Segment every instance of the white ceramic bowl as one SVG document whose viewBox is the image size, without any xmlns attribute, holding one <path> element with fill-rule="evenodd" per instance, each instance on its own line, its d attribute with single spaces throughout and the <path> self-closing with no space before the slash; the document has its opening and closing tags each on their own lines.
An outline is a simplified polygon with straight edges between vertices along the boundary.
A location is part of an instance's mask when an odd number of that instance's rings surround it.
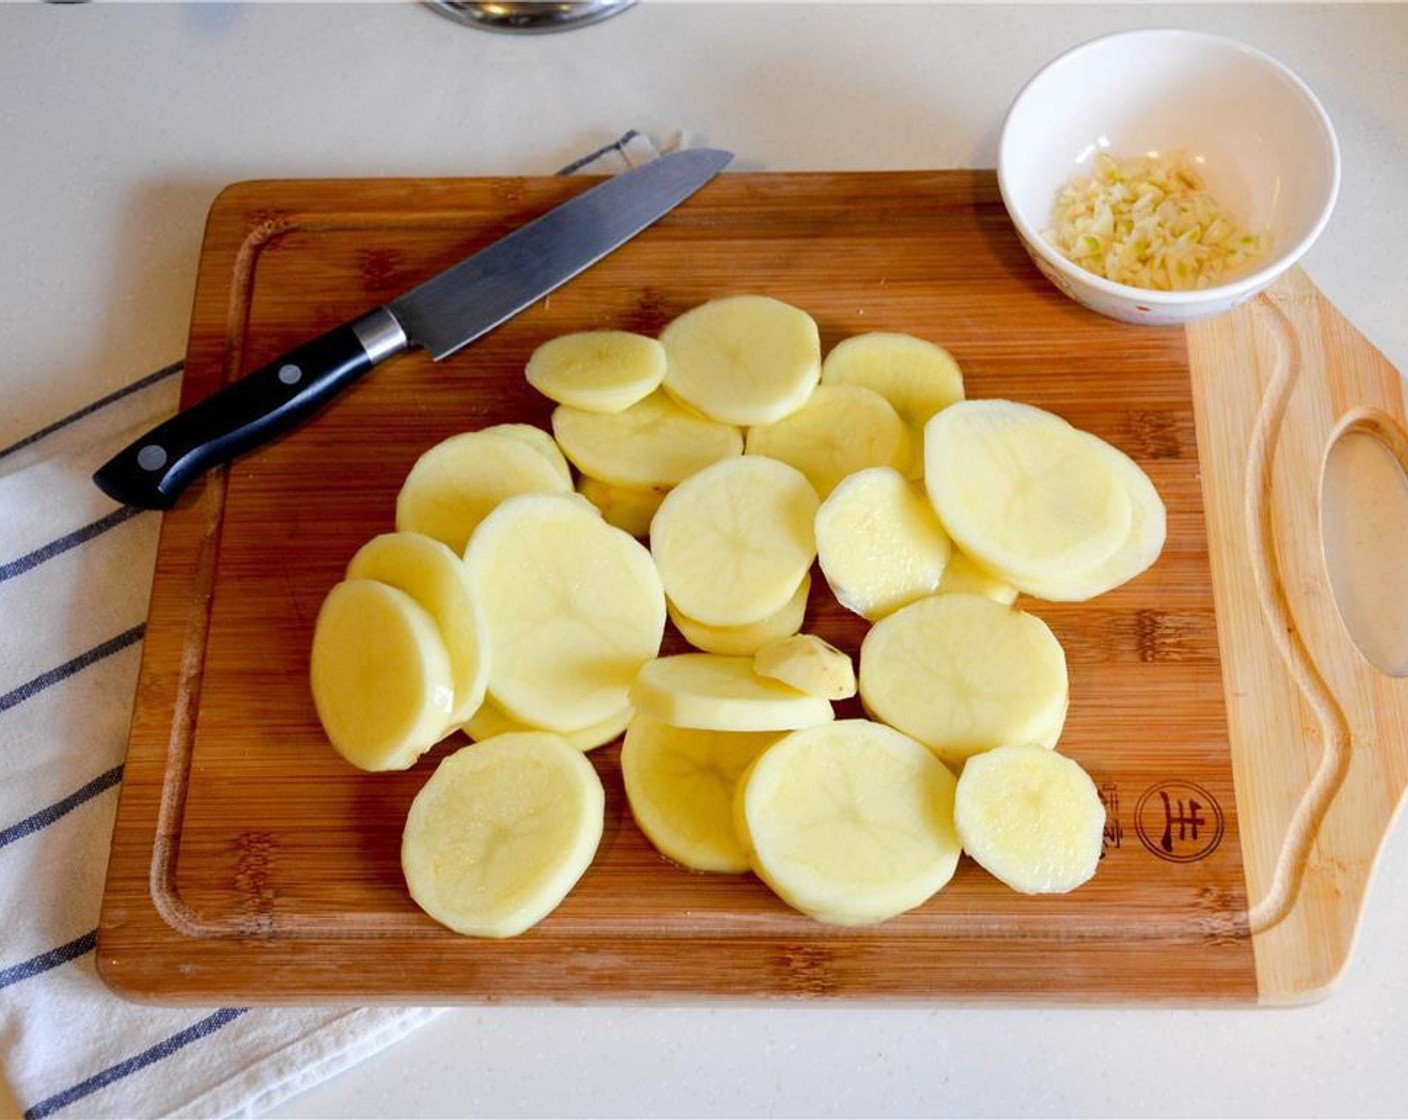
<svg viewBox="0 0 1408 1120">
<path fill-rule="evenodd" d="M 1020 92 L 1009 110 L 1000 139 L 998 173 L 1003 201 L 1028 252 L 1044 274 L 1067 295 L 1097 312 L 1126 321 L 1155 325 L 1177 324 L 1225 311 L 1266 287 L 1305 253 L 1325 226 L 1336 200 L 1340 178 L 1339 148 L 1329 117 L 1310 89 L 1283 64 L 1246 44 L 1204 33 L 1160 28 L 1116 34 L 1075 47 L 1046 66 Z M 1058 189 L 1104 150 L 1117 157 L 1181 150 L 1195 161 L 1213 198 L 1247 229 L 1270 231 L 1270 252 L 1249 270 L 1216 287 L 1171 293 L 1108 282 L 1069 261 L 1044 239 Z"/>
</svg>

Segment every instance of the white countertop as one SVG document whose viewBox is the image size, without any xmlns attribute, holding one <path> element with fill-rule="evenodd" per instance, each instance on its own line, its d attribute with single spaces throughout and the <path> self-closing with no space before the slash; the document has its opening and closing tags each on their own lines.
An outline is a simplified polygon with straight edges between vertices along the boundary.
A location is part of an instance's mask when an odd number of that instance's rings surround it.
<svg viewBox="0 0 1408 1120">
<path fill-rule="evenodd" d="M 547 173 L 630 127 L 735 149 L 740 170 L 882 169 L 992 166 L 1002 114 L 1023 80 L 1062 48 L 1104 32 L 1141 26 L 1181 26 L 1223 32 L 1261 47 L 1293 67 L 1321 97 L 1337 127 L 1345 164 L 1340 207 L 1304 264 L 1319 286 L 1401 371 L 1408 361 L 1408 7 L 679 5 L 653 1 L 599 26 L 552 37 L 502 37 L 459 28 L 417 5 L 0 5 L 0 330 L 0 446 L 182 355 L 203 219 L 215 193 L 232 180 L 274 177 Z M 451 1011 L 401 1044 L 279 1109 L 274 1115 L 1231 1114 L 1393 1114 L 1408 1111 L 1408 952 L 1408 836 L 1401 826 L 1387 843 L 1349 970 L 1326 1002 L 1288 1011 L 930 1009 L 838 1006 L 496 1007 Z"/>
</svg>

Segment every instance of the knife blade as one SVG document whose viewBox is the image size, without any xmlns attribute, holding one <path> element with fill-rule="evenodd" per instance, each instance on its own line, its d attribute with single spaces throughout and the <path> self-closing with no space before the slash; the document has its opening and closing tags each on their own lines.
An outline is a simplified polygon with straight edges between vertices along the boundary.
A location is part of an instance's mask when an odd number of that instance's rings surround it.
<svg viewBox="0 0 1408 1120">
<path fill-rule="evenodd" d="M 195 477 L 283 434 L 311 416 L 337 393 L 385 361 L 414 346 L 440 361 L 499 325 L 618 248 L 705 185 L 731 161 L 732 153 L 714 149 L 690 149 L 660 158 L 598 184 L 391 301 L 300 346 L 226 386 L 144 434 L 94 472 L 93 482 L 113 499 L 141 508 L 167 510 Z"/>
</svg>

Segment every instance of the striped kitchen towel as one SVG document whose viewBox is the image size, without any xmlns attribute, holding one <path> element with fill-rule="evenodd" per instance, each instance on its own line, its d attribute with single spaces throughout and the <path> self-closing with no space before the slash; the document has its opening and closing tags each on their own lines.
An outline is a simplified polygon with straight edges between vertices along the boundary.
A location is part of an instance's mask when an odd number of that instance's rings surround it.
<svg viewBox="0 0 1408 1120">
<path fill-rule="evenodd" d="M 176 408 L 182 366 L 178 361 L 0 450 L 0 1055 L 8 1088 L 0 1084 L 0 1115 L 111 1117 L 255 1115 L 381 1049 L 437 1014 L 436 1009 L 161 1009 L 125 1003 L 110 993 L 96 975 L 93 948 L 160 524 L 159 514 L 116 507 L 89 482 L 93 469 Z M 654 157 L 660 149 L 634 130 L 563 169 L 563 173 L 614 173 Z"/>
</svg>

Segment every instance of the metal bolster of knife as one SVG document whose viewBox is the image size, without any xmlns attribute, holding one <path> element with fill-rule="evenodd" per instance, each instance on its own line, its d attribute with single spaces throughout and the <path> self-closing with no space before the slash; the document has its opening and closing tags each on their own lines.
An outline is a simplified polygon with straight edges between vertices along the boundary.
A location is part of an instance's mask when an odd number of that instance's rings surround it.
<svg viewBox="0 0 1408 1120">
<path fill-rule="evenodd" d="M 350 324 L 350 328 L 357 337 L 372 364 L 376 365 L 408 348 L 409 340 L 399 321 L 386 307 L 378 307 Z"/>
</svg>

